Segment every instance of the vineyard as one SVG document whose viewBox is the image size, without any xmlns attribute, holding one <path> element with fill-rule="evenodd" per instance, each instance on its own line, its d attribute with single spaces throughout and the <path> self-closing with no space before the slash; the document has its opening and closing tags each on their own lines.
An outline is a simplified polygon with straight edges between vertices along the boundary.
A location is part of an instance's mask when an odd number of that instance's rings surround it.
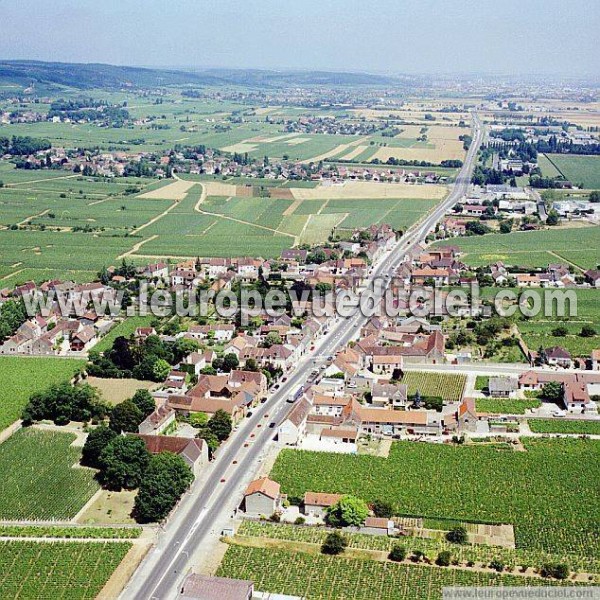
<svg viewBox="0 0 600 600">
<path fill-rule="evenodd" d="M 423 600 L 438 599 L 442 597 L 442 588 L 448 586 L 549 585 L 545 580 L 486 572 L 475 572 L 464 570 L 378 562 L 370 560 L 362 560 L 269 549 L 230 546 L 216 575 L 255 581 L 256 590 L 302 596 L 308 599 L 347 600 Z"/>
<path fill-rule="evenodd" d="M 476 401 L 476 409 L 478 413 L 499 414 L 525 414 L 526 410 L 541 407 L 541 401 L 534 399 L 529 399 L 493 398 L 478 398 Z"/>
<path fill-rule="evenodd" d="M 402 383 L 407 385 L 409 395 L 415 394 L 416 390 L 423 396 L 433 396 L 442 397 L 446 402 L 462 400 L 466 379 L 466 375 L 429 372 L 422 372 L 408 371 L 403 374 Z"/>
<path fill-rule="evenodd" d="M 439 552 L 447 550 L 462 564 L 469 562 L 488 564 L 496 558 L 508 566 L 519 567 L 524 565 L 539 566 L 545 563 L 566 562 L 573 571 L 589 573 L 600 573 L 600 559 L 596 557 L 583 557 L 570 554 L 553 554 L 540 551 L 468 544 L 464 545 L 451 544 L 441 536 L 437 539 L 406 536 L 399 540 L 391 537 L 351 533 L 345 533 L 350 548 L 389 552 L 394 544 L 401 543 L 407 550 L 408 555 L 415 551 L 422 551 L 433 563 Z M 244 520 L 236 534 L 240 536 L 274 539 L 295 542 L 305 542 L 321 545 L 329 531 L 324 528 Z"/>
<path fill-rule="evenodd" d="M 142 529 L 138 527 L 92 527 L 25 525 L 0 525 L 0 537 L 62 538 L 67 539 L 133 539 L 137 538 L 141 535 Z"/>
<path fill-rule="evenodd" d="M 33 393 L 41 390 L 52 384 L 68 381 L 79 370 L 85 365 L 85 361 L 70 359 L 58 360 L 51 358 L 26 358 L 10 356 L 1 356 L 0 361 L 1 384 L 0 389 L 0 431 L 20 418 L 22 410 Z"/>
<path fill-rule="evenodd" d="M 0 541 L 0 598 L 23 599 L 43 598 L 48 599 L 78 600 L 96 597 L 108 579 L 131 547 L 129 543 L 90 542 L 43 542 L 39 543 L 28 541 Z"/>
<path fill-rule="evenodd" d="M 530 419 L 528 424 L 532 432 L 537 433 L 577 434 L 580 435 L 600 435 L 600 421 L 568 420 L 546 419 Z"/>
<path fill-rule="evenodd" d="M 600 442 L 586 439 L 531 439 L 524 440 L 525 452 L 482 446 L 456 446 L 394 442 L 388 458 L 360 455 L 344 455 L 283 449 L 270 473 L 292 500 L 301 498 L 305 491 L 355 494 L 367 501 L 385 499 L 395 503 L 399 514 L 480 522 L 510 523 L 514 524 L 517 546 L 531 550 L 595 557 L 600 555 L 600 541 L 596 533 L 600 527 L 599 490 L 597 484 Z"/>
<path fill-rule="evenodd" d="M 69 446 L 76 437 L 71 434 L 44 431 L 33 429 L 25 429 L 17 432 L 0 445 L 0 475 L 2 479 L 2 485 L 0 489 L 0 519 L 9 520 L 35 520 L 72 519 L 99 488 L 94 476 L 94 470 L 75 467 L 80 458 L 80 450 Z"/>
</svg>

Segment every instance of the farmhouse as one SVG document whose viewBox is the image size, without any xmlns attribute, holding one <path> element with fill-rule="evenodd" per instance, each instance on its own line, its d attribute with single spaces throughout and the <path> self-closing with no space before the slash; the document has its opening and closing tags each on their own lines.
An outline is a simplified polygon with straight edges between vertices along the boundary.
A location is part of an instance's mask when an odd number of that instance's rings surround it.
<svg viewBox="0 0 600 600">
<path fill-rule="evenodd" d="M 176 413 L 174 409 L 165 405 L 163 405 L 156 408 L 138 427 L 138 433 L 145 435 L 160 435 L 169 425 L 175 421 Z"/>
<path fill-rule="evenodd" d="M 281 495 L 279 483 L 272 480 L 265 476 L 259 479 L 252 481 L 248 486 L 244 494 L 244 509 L 246 514 L 254 516 L 269 516 L 281 510 L 285 496 Z"/>
<path fill-rule="evenodd" d="M 509 398 L 518 388 L 518 383 L 515 378 L 507 376 L 491 376 L 489 379 L 488 388 L 490 396 L 496 398 Z"/>
<path fill-rule="evenodd" d="M 181 593 L 176 597 L 180 600 L 252 600 L 254 593 L 254 587 L 253 582 L 242 580 L 200 575 L 191 572 L 185 579 L 181 588 Z"/>
<path fill-rule="evenodd" d="M 305 436 L 306 432 L 307 418 L 311 410 L 312 406 L 309 400 L 303 396 L 295 405 L 287 417 L 280 425 L 278 429 L 278 438 L 281 443 L 288 445 L 298 445 Z"/>
<path fill-rule="evenodd" d="M 343 497 L 339 494 L 309 492 L 305 492 L 303 503 L 303 508 L 304 514 L 311 517 L 323 519 L 326 515 L 326 509 L 335 504 Z"/>
<path fill-rule="evenodd" d="M 137 434 L 144 442 L 148 451 L 153 454 L 157 454 L 161 452 L 167 451 L 181 456 L 190 468 L 196 475 L 203 466 L 207 465 L 209 461 L 208 450 L 208 446 L 203 439 L 195 438 L 188 438 L 160 435 L 151 435 Z"/>
</svg>

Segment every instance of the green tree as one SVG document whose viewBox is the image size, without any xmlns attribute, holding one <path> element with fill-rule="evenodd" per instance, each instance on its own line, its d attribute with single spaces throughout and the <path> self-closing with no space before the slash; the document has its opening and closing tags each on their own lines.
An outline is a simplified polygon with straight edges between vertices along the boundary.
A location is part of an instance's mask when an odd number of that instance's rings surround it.
<svg viewBox="0 0 600 600">
<path fill-rule="evenodd" d="M 282 344 L 282 339 L 279 333 L 275 331 L 271 331 L 265 336 L 263 344 L 266 348 L 270 348 L 271 346 L 276 345 Z"/>
<path fill-rule="evenodd" d="M 504 570 L 505 564 L 499 559 L 495 558 L 490 562 L 489 567 L 497 571 L 497 572 L 501 572 Z"/>
<path fill-rule="evenodd" d="M 540 570 L 540 574 L 544 577 L 550 577 L 561 580 L 568 579 L 570 572 L 568 565 L 564 563 L 546 563 L 541 566 Z"/>
<path fill-rule="evenodd" d="M 144 416 L 142 412 L 134 402 L 130 399 L 115 406 L 112 411 L 109 425 L 112 430 L 118 433 L 127 432 L 137 433 L 139 424 L 144 420 Z"/>
<path fill-rule="evenodd" d="M 558 382 L 552 381 L 545 383 L 542 387 L 541 392 L 541 396 L 547 400 L 553 402 L 557 402 L 561 401 L 562 397 L 562 385 Z"/>
<path fill-rule="evenodd" d="M 588 325 L 586 325 L 582 326 L 579 336 L 586 338 L 593 337 L 596 335 L 596 331 L 592 326 Z"/>
<path fill-rule="evenodd" d="M 232 421 L 231 416 L 222 409 L 218 409 L 210 419 L 207 424 L 208 429 L 215 435 L 220 442 L 228 438 L 232 430 Z"/>
<path fill-rule="evenodd" d="M 322 544 L 321 549 L 321 553 L 329 555 L 337 555 L 343 552 L 347 546 L 348 542 L 345 536 L 343 536 L 340 532 L 335 531 L 328 534 Z"/>
<path fill-rule="evenodd" d="M 122 489 L 134 489 L 138 487 L 142 479 L 150 458 L 144 442 L 141 438 L 133 436 L 117 436 L 102 451 L 99 458 L 99 464 L 101 468 L 100 479 L 107 488 L 118 491 Z"/>
<path fill-rule="evenodd" d="M 558 212 L 553 209 L 548 212 L 547 220 L 546 218 L 546 224 L 550 226 L 554 226 L 558 225 L 560 221 Z"/>
<path fill-rule="evenodd" d="M 81 461 L 84 465 L 95 468 L 100 468 L 99 457 L 104 449 L 117 435 L 117 433 L 104 425 L 103 423 L 89 432 L 82 450 L 82 457 Z"/>
<path fill-rule="evenodd" d="M 458 526 L 451 528 L 446 535 L 446 538 L 449 542 L 459 544 L 466 544 L 468 541 L 468 534 L 466 528 L 462 526 Z"/>
<path fill-rule="evenodd" d="M 335 527 L 354 526 L 361 526 L 369 515 L 369 510 L 367 504 L 361 499 L 351 495 L 345 495 L 335 504 L 327 508 L 327 523 Z"/>
<path fill-rule="evenodd" d="M 167 377 L 171 369 L 170 364 L 166 360 L 162 358 L 157 358 L 152 367 L 152 372 L 154 381 L 164 381 Z"/>
<path fill-rule="evenodd" d="M 148 390 L 143 388 L 137 390 L 131 399 L 132 403 L 139 409 L 145 418 L 153 412 L 156 408 L 156 404 L 154 399 Z"/>
<path fill-rule="evenodd" d="M 452 560 L 452 555 L 450 551 L 446 550 L 440 552 L 439 553 L 436 560 L 436 564 L 439 566 L 446 567 L 450 565 Z"/>
<path fill-rule="evenodd" d="M 234 353 L 227 353 L 223 358 L 223 370 L 227 372 L 236 369 L 239 365 L 239 360 Z"/>
<path fill-rule="evenodd" d="M 406 558 L 407 554 L 407 550 L 405 546 L 394 544 L 388 556 L 389 559 L 393 561 L 400 562 Z"/>
<path fill-rule="evenodd" d="M 593 203 L 600 203 L 600 191 L 596 190 L 590 193 L 589 197 L 589 201 Z"/>
<path fill-rule="evenodd" d="M 372 505 L 372 510 L 376 517 L 385 518 L 392 518 L 395 512 L 393 503 L 385 500 L 375 500 Z"/>
<path fill-rule="evenodd" d="M 513 224 L 512 220 L 508 220 L 500 222 L 500 228 L 499 226 L 500 233 L 505 234 L 510 233 L 512 230 Z"/>
<path fill-rule="evenodd" d="M 166 517 L 189 486 L 193 480 L 193 474 L 183 458 L 170 452 L 162 452 L 151 457 L 149 461 L 140 484 L 140 488 L 135 500 L 134 509 L 134 516 L 138 522 L 146 523 L 159 521 Z"/>
<path fill-rule="evenodd" d="M 208 447 L 210 457 L 212 457 L 218 448 L 220 444 L 219 438 L 215 434 L 209 427 L 205 426 L 200 428 L 199 429 L 196 437 L 204 440 Z"/>
<path fill-rule="evenodd" d="M 568 328 L 562 325 L 557 327 L 552 330 L 552 335 L 555 337 L 565 337 L 568 333 Z"/>
</svg>

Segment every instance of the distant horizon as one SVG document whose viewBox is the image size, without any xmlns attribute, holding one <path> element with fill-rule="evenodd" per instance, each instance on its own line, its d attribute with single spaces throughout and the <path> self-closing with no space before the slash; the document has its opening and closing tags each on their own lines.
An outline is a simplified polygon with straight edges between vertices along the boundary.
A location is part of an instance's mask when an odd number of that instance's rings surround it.
<svg viewBox="0 0 600 600">
<path fill-rule="evenodd" d="M 93 60 L 53 60 L 28 57 L 6 58 L 0 56 L 0 62 L 33 62 L 50 64 L 91 65 L 100 65 L 127 68 L 138 68 L 152 70 L 167 70 L 194 73 L 214 70 L 218 71 L 259 72 L 286 73 L 313 73 L 317 72 L 328 73 L 360 74 L 391 77 L 390 78 L 407 76 L 416 77 L 456 77 L 460 78 L 475 77 L 511 79 L 533 78 L 535 80 L 550 76 L 567 81 L 572 80 L 584 80 L 589 79 L 600 85 L 600 73 L 584 73 L 568 74 L 560 72 L 516 72 L 512 73 L 500 71 L 396 71 L 367 69 L 338 68 L 325 66 L 317 68 L 297 66 L 231 66 L 214 64 L 210 65 L 204 64 L 195 65 L 191 64 L 139 64 L 123 62 L 109 62 Z"/>
<path fill-rule="evenodd" d="M 56 0 L 52 3 L 33 0 L 25 5 L 10 2 L 3 7 L 3 18 L 0 24 L 0 55 L 12 60 L 25 55 L 31 60 L 128 65 L 152 65 L 159 69 L 170 65 L 211 64 L 223 69 L 296 70 L 371 73 L 418 74 L 467 74 L 518 73 L 522 76 L 600 77 L 600 66 L 597 60 L 597 33 L 600 28 L 600 7 L 583 0 L 529 0 L 505 0 L 501 5 L 491 0 L 463 0 L 451 3 L 446 0 L 380 0 L 375 6 L 356 0 L 304 0 L 283 4 L 276 0 L 260 0 L 242 5 L 232 0 L 181 0 L 168 6 L 157 0 L 148 0 L 142 5 L 133 0 L 105 0 L 101 6 L 91 0 Z"/>
</svg>

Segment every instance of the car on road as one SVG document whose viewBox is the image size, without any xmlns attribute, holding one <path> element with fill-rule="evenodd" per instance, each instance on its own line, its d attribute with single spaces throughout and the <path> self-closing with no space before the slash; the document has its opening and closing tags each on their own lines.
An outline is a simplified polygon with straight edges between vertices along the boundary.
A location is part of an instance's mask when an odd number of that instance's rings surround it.
<svg viewBox="0 0 600 600">
<path fill-rule="evenodd" d="M 271 422 L 270 424 L 269 422 L 269 428 L 273 429 L 274 427 L 275 429 L 276 424 L 275 422 Z"/>
</svg>

